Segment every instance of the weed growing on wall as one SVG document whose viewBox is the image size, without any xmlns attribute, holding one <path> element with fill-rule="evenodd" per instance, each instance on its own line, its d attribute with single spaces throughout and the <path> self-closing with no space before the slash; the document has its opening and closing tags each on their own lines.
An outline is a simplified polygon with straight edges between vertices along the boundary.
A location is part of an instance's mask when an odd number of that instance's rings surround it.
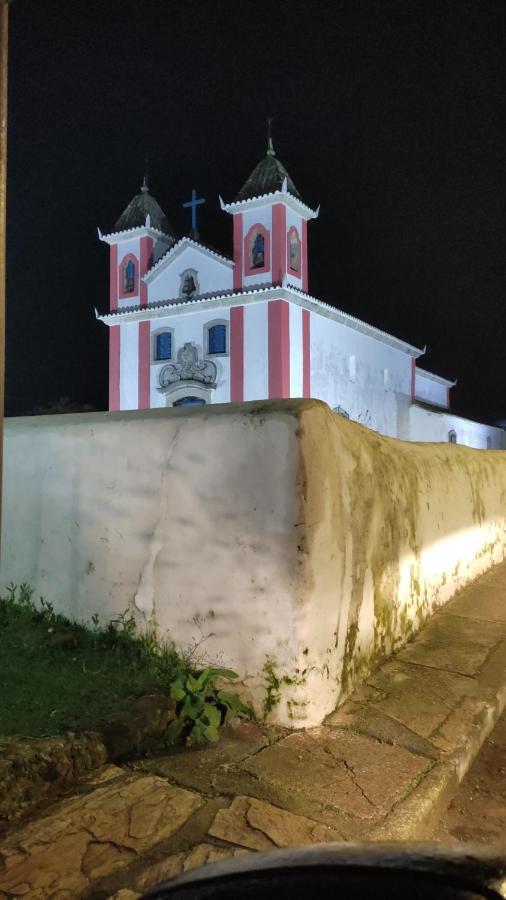
<svg viewBox="0 0 506 900">
<path fill-rule="evenodd" d="M 294 676 L 283 675 L 279 675 L 276 670 L 276 661 L 270 656 L 266 661 L 263 668 L 266 690 L 262 706 L 263 718 L 265 720 L 269 714 L 279 703 L 281 699 L 281 688 L 285 686 L 297 687 L 305 683 L 305 679 L 306 669 L 301 673 Z M 286 700 L 289 718 L 294 718 L 295 708 L 304 704 L 299 701 L 289 698 Z"/>
</svg>

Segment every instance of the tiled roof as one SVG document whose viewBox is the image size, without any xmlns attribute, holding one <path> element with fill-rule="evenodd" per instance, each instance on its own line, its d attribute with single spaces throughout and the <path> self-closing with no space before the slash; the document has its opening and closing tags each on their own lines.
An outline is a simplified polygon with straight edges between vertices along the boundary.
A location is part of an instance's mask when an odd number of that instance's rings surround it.
<svg viewBox="0 0 506 900">
<path fill-rule="evenodd" d="M 286 177 L 287 183 L 287 192 L 300 199 L 300 195 L 290 176 L 283 165 L 276 156 L 270 139 L 266 156 L 256 167 L 246 181 L 237 195 L 235 201 L 241 201 L 272 193 L 281 189 L 282 183 Z"/>
<path fill-rule="evenodd" d="M 113 232 L 117 232 L 137 227 L 145 226 L 148 214 L 150 218 L 150 223 L 153 228 L 173 237 L 175 237 L 175 232 L 168 221 L 166 216 L 156 200 L 149 192 L 146 181 L 144 181 L 140 193 L 134 196 L 114 225 Z"/>
</svg>

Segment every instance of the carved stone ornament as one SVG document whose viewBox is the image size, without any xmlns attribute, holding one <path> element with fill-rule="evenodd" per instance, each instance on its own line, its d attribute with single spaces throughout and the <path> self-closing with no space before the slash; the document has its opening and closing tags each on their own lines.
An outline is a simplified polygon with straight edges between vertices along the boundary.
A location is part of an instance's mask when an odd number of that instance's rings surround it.
<svg viewBox="0 0 506 900">
<path fill-rule="evenodd" d="M 162 391 L 178 381 L 191 381 L 203 383 L 211 387 L 216 387 L 217 366 L 210 360 L 203 360 L 198 358 L 198 350 L 193 343 L 187 342 L 178 350 L 176 363 L 166 365 L 160 370 L 159 381 Z"/>
</svg>

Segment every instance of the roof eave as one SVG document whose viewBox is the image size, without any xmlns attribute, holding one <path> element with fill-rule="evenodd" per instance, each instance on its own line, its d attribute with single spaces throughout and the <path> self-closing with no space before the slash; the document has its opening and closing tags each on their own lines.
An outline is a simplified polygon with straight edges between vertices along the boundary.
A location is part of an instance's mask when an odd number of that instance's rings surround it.
<svg viewBox="0 0 506 900">
<path fill-rule="evenodd" d="M 422 376 L 426 377 L 435 382 L 450 388 L 455 386 L 457 383 L 457 379 L 453 380 L 446 379 L 436 374 L 422 368 L 416 365 L 416 369 Z"/>
<path fill-rule="evenodd" d="M 128 240 L 140 236 L 149 236 L 155 239 L 164 240 L 168 242 L 174 242 L 176 239 L 172 236 L 152 226 L 147 227 L 148 226 L 136 226 L 129 229 L 108 232 L 107 234 L 103 234 L 98 226 L 97 228 L 98 234 L 100 240 L 111 245 L 120 241 Z"/>
<path fill-rule="evenodd" d="M 416 359 L 424 354 L 425 349 L 417 348 L 400 339 L 362 321 L 353 316 L 303 292 L 293 285 L 278 287 L 265 285 L 246 290 L 218 293 L 183 302 L 176 298 L 143 307 L 128 307 L 102 315 L 96 313 L 96 317 L 110 327 L 120 320 L 132 321 L 160 317 L 170 312 L 172 316 L 179 311 L 204 304 L 222 306 L 231 306 L 238 298 L 255 296 L 257 300 L 277 298 L 289 299 L 295 297 L 302 302 L 298 305 L 311 307 L 320 312 L 324 311 L 327 316 L 360 332 L 376 339 Z"/>
<path fill-rule="evenodd" d="M 225 203 L 221 197 L 219 197 L 221 209 L 231 214 L 247 209 L 253 209 L 265 205 L 266 200 L 273 197 L 282 201 L 288 206 L 293 209 L 307 219 L 317 218 L 319 214 L 319 206 L 314 210 L 298 198 L 288 192 L 277 190 L 279 191 L 272 192 L 246 199 Z"/>
</svg>

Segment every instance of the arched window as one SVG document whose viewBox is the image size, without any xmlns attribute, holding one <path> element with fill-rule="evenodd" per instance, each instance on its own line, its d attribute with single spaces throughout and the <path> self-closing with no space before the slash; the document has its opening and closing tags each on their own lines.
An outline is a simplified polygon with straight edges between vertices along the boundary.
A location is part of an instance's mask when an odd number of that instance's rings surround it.
<svg viewBox="0 0 506 900">
<path fill-rule="evenodd" d="M 123 269 L 123 293 L 133 293 L 135 289 L 135 266 L 133 260 L 129 259 Z"/>
<path fill-rule="evenodd" d="M 448 435 L 448 439 L 449 443 L 454 444 L 458 443 L 457 442 L 457 436 L 455 431 L 454 430 L 450 430 Z"/>
<path fill-rule="evenodd" d="M 197 405 L 206 405 L 206 401 L 202 398 L 194 396 L 186 396 L 177 400 L 173 403 L 173 407 L 181 407 Z"/>
<path fill-rule="evenodd" d="M 172 334 L 169 330 L 156 335 L 155 344 L 155 356 L 156 360 L 167 360 L 172 358 Z"/>
<path fill-rule="evenodd" d="M 301 243 L 296 229 L 293 225 L 289 230 L 288 237 L 288 268 L 293 272 L 299 273 L 300 269 L 300 249 Z"/>
<path fill-rule="evenodd" d="M 265 262 L 265 239 L 263 234 L 257 231 L 252 236 L 250 242 L 250 269 L 264 268 Z"/>
<path fill-rule="evenodd" d="M 227 352 L 226 339 L 226 326 L 223 324 L 218 324 L 211 326 L 208 330 L 208 354 L 218 354 Z"/>
</svg>

